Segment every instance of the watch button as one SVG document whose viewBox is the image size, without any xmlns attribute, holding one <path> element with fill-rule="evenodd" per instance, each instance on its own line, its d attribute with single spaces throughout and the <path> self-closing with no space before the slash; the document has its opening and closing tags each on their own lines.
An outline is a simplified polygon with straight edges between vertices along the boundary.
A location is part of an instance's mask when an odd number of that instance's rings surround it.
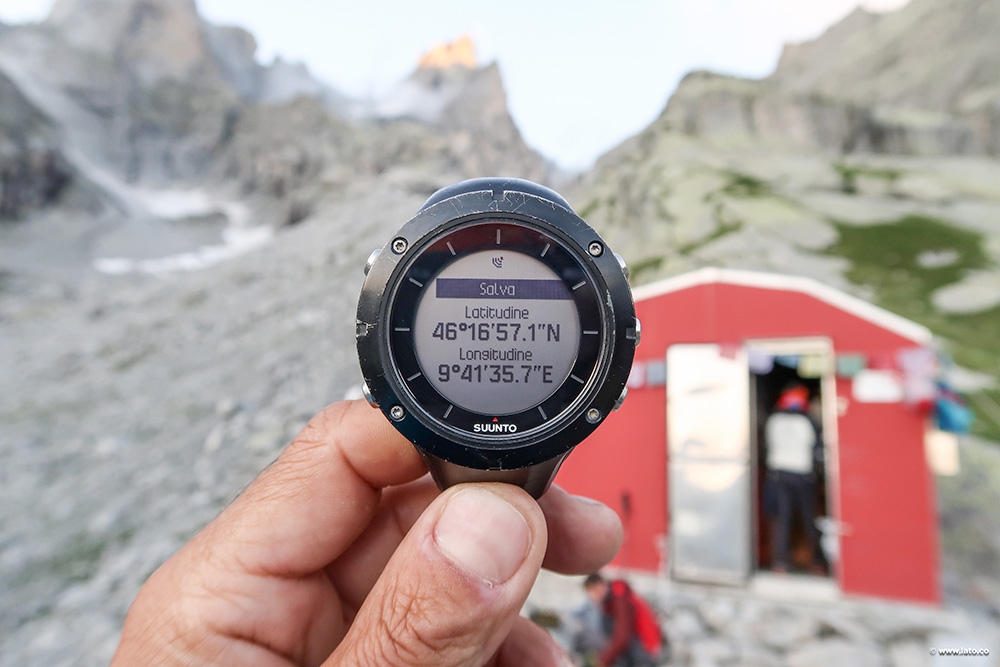
<svg viewBox="0 0 1000 667">
<path fill-rule="evenodd" d="M 620 254 L 616 252 L 614 256 L 618 263 L 621 268 L 626 280 L 630 280 L 630 271 L 625 260 Z"/>
<path fill-rule="evenodd" d="M 637 347 L 640 345 L 642 329 L 641 331 L 641 323 L 639 319 L 635 317 L 635 335 L 634 346 Z"/>
<path fill-rule="evenodd" d="M 371 407 L 376 408 L 378 407 L 378 405 L 371 393 L 369 387 L 365 381 L 362 385 L 362 391 L 363 395 L 368 402 Z"/>
<path fill-rule="evenodd" d="M 612 408 L 612 411 L 617 411 L 621 406 L 626 398 L 628 392 L 628 388 L 626 385 L 623 389 L 619 397 Z"/>
<path fill-rule="evenodd" d="M 364 270 L 364 274 L 367 275 L 376 260 L 381 252 L 381 248 L 376 248 L 371 252 L 366 261 Z"/>
</svg>

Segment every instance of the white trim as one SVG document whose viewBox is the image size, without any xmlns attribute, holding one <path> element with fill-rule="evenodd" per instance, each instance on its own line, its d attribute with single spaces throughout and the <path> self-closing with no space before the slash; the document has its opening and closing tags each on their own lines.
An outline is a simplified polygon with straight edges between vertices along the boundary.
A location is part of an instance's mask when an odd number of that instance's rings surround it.
<svg viewBox="0 0 1000 667">
<path fill-rule="evenodd" d="M 635 288 L 633 293 L 637 302 L 697 286 L 715 283 L 738 285 L 757 288 L 799 292 L 813 297 L 895 333 L 918 344 L 927 345 L 933 338 L 932 333 L 925 327 L 856 297 L 847 294 L 810 278 L 741 270 L 707 267 Z"/>
</svg>

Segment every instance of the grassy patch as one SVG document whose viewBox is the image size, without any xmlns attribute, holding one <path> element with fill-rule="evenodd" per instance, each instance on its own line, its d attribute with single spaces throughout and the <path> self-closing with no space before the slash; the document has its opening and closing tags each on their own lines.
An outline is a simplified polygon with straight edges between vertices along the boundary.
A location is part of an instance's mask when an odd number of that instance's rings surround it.
<svg viewBox="0 0 1000 667">
<path fill-rule="evenodd" d="M 637 261 L 629 265 L 630 271 L 630 276 L 632 284 L 641 284 L 643 275 L 654 272 L 660 268 L 665 260 L 664 256 L 652 256 Z"/>
<path fill-rule="evenodd" d="M 901 175 L 901 171 L 896 169 L 875 167 L 863 165 L 851 165 L 844 163 L 834 163 L 833 167 L 841 177 L 841 191 L 847 194 L 857 194 L 857 177 L 865 177 L 885 181 L 887 188 L 891 188 Z"/>
<path fill-rule="evenodd" d="M 772 190 L 768 183 L 755 177 L 742 173 L 729 171 L 723 173 L 728 179 L 728 183 L 722 188 L 721 192 L 731 197 L 738 198 L 753 198 L 769 196 L 773 194 Z"/>
<path fill-rule="evenodd" d="M 971 427 L 971 432 L 985 439 L 1000 443 L 1000 389 L 991 389 L 967 395 L 968 402 L 978 417 Z"/>
<path fill-rule="evenodd" d="M 929 305 L 930 295 L 939 288 L 958 281 L 969 270 L 985 268 L 990 262 L 983 248 L 983 237 L 979 233 L 955 227 L 937 219 L 920 216 L 907 216 L 895 222 L 866 226 L 857 226 L 834 222 L 840 240 L 828 249 L 826 253 L 849 259 L 854 264 L 847 276 L 852 282 L 873 286 L 879 295 L 879 300 L 893 303 L 905 308 L 912 307 L 914 299 L 925 306 Z M 921 253 L 951 251 L 957 255 L 957 260 L 946 266 L 922 266 L 919 261 Z"/>
<path fill-rule="evenodd" d="M 703 238 L 679 247 L 678 252 L 682 255 L 688 255 L 729 234 L 739 231 L 743 226 L 743 222 L 739 221 L 730 222 L 726 222 L 719 220 L 717 228 L 710 234 Z"/>
<path fill-rule="evenodd" d="M 578 215 L 585 220 L 598 210 L 600 204 L 598 200 L 594 199 L 587 204 L 579 211 Z"/>
<path fill-rule="evenodd" d="M 824 253 L 848 259 L 853 265 L 845 276 L 854 283 L 872 288 L 878 305 L 927 326 L 934 334 L 948 342 L 948 350 L 959 365 L 1000 377 L 1000 307 L 966 315 L 941 313 L 932 305 L 931 296 L 936 290 L 960 280 L 967 271 L 989 267 L 990 261 L 983 247 L 982 234 L 952 226 L 940 220 L 919 216 L 907 216 L 898 221 L 870 226 L 857 226 L 833 222 L 840 238 Z M 978 417 L 973 431 L 992 440 L 1000 440 L 1000 427 L 987 418 L 980 407 L 973 405 Z M 917 257 L 929 251 L 953 251 L 958 259 L 947 266 L 921 266 Z M 994 393 L 990 397 L 998 399 L 1000 394 Z"/>
</svg>

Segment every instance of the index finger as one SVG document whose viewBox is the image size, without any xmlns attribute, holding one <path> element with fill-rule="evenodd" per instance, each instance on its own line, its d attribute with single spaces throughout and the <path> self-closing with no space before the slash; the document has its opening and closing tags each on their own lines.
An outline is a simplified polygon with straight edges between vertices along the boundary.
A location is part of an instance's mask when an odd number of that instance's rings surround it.
<svg viewBox="0 0 1000 667">
<path fill-rule="evenodd" d="M 315 416 L 273 464 L 263 471 L 237 499 L 205 530 L 206 538 L 218 537 L 219 556 L 232 555 L 246 572 L 283 577 L 302 576 L 319 570 L 334 560 L 357 538 L 370 522 L 378 506 L 382 488 L 411 481 L 426 473 L 426 468 L 415 448 L 392 427 L 378 410 L 372 410 L 365 401 L 343 401 L 329 406 Z"/>
</svg>

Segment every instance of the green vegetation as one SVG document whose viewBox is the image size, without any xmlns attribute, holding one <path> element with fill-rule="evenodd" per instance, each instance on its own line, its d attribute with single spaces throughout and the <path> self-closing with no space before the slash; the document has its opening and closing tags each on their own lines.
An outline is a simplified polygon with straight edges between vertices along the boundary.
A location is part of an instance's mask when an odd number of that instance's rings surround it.
<svg viewBox="0 0 1000 667">
<path fill-rule="evenodd" d="M 730 180 L 723 188 L 721 192 L 731 197 L 738 198 L 748 198 L 763 197 L 772 195 L 773 193 L 768 183 L 753 176 L 737 172 L 729 171 L 723 173 Z"/>
<path fill-rule="evenodd" d="M 743 226 L 743 221 L 727 221 L 723 219 L 719 212 L 720 207 L 716 207 L 715 215 L 718 225 L 712 233 L 696 241 L 678 247 L 678 253 L 682 255 L 688 255 L 729 234 L 740 230 Z"/>
<path fill-rule="evenodd" d="M 984 268 L 990 263 L 983 247 L 982 234 L 958 228 L 936 219 L 920 216 L 907 216 L 895 222 L 866 226 L 857 226 L 837 222 L 833 223 L 839 234 L 839 241 L 828 249 L 827 253 L 848 258 L 854 265 L 847 277 L 853 282 L 875 287 L 880 299 L 900 300 L 912 302 L 914 298 L 928 305 L 931 293 L 944 286 L 958 281 L 967 270 Z M 957 254 L 957 260 L 946 266 L 922 267 L 918 259 L 923 252 L 952 251 Z"/>
<path fill-rule="evenodd" d="M 642 275 L 649 273 L 654 272 L 660 268 L 665 260 L 664 256 L 651 256 L 629 264 L 631 280 L 630 281 L 633 285 L 637 285 L 643 282 Z"/>
<path fill-rule="evenodd" d="M 578 215 L 586 221 L 599 207 L 599 202 L 596 198 L 587 204 L 579 211 Z"/>
<path fill-rule="evenodd" d="M 857 177 L 864 177 L 883 180 L 889 189 L 902 174 L 900 170 L 888 168 L 880 168 L 864 165 L 851 165 L 844 163 L 834 163 L 833 167 L 841 177 L 841 191 L 847 194 L 857 194 Z"/>
<path fill-rule="evenodd" d="M 949 351 L 960 365 L 1000 377 L 1000 307 L 966 315 L 940 313 L 932 306 L 931 295 L 938 289 L 958 281 L 969 270 L 986 268 L 991 263 L 983 247 L 983 237 L 979 233 L 955 227 L 937 219 L 920 216 L 907 216 L 897 221 L 869 226 L 857 226 L 833 221 L 840 238 L 824 252 L 830 255 L 843 257 L 851 261 L 853 266 L 845 276 L 854 283 L 871 287 L 878 305 L 927 326 L 937 336 L 949 341 Z M 1000 427 L 973 402 L 978 417 L 972 432 L 995 441 L 1000 441 Z M 950 251 L 957 257 L 954 262 L 946 266 L 923 267 L 918 260 L 922 253 Z M 1000 399 L 1000 393 L 989 394 L 993 401 Z"/>
</svg>

